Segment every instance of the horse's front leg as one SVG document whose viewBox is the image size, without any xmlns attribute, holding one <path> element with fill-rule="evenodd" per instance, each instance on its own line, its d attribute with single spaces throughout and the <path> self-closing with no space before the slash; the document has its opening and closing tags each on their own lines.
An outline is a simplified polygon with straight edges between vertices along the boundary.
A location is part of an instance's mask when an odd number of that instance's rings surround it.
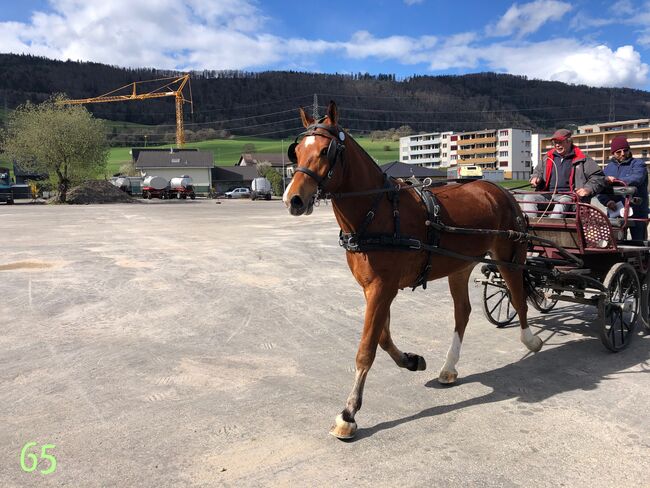
<svg viewBox="0 0 650 488">
<path fill-rule="evenodd" d="M 390 332 L 390 312 L 389 312 L 383 329 L 381 334 L 379 343 L 383 350 L 385 350 L 399 367 L 407 369 L 411 371 L 422 371 L 426 369 L 426 363 L 423 357 L 416 354 L 403 352 L 396 347 L 392 340 Z"/>
<path fill-rule="evenodd" d="M 355 416 L 362 404 L 364 384 L 375 357 L 378 343 L 387 320 L 391 304 L 397 293 L 397 287 L 376 284 L 370 285 L 364 290 L 366 297 L 366 307 L 363 332 L 356 357 L 356 368 L 354 385 L 346 403 L 344 410 L 336 417 L 335 424 L 330 430 L 330 434 L 341 439 L 349 439 L 355 436 L 357 429 L 357 425 L 355 421 Z"/>
</svg>

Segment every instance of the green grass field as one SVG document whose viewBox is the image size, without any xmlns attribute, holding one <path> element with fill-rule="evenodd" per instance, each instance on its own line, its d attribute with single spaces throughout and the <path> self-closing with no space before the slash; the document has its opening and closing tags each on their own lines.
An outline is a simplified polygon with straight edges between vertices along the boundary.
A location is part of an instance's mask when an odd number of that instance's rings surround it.
<svg viewBox="0 0 650 488">
<path fill-rule="evenodd" d="M 186 148 L 196 148 L 202 151 L 212 151 L 216 166 L 234 166 L 243 152 L 245 144 L 253 144 L 257 153 L 273 153 L 280 154 L 286 152 L 288 145 L 292 143 L 293 139 L 278 140 L 249 137 L 238 137 L 231 139 L 219 139 L 186 144 Z M 366 137 L 355 137 L 356 141 L 374 158 L 381 164 L 398 160 L 398 142 L 382 141 L 371 141 Z M 107 174 L 114 174 L 118 172 L 121 165 L 131 161 L 130 147 L 117 147 L 111 149 L 108 161 Z M 155 147 L 170 147 L 168 146 L 151 146 Z M 385 146 L 389 146 L 389 150 L 385 150 Z"/>
</svg>

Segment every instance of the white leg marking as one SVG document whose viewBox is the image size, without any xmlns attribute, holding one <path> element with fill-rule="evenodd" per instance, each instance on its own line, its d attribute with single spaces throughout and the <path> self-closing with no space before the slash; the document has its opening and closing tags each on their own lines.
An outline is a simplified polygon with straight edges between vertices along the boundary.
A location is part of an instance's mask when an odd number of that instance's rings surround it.
<svg viewBox="0 0 650 488">
<path fill-rule="evenodd" d="M 446 361 L 442 368 L 442 371 L 446 371 L 457 374 L 455 367 L 459 360 L 461 347 L 462 342 L 457 331 L 456 333 L 455 331 L 452 343 L 449 349 L 446 357 Z"/>
<path fill-rule="evenodd" d="M 526 346 L 530 351 L 536 352 L 540 350 L 543 344 L 542 340 L 538 337 L 534 335 L 529 327 L 521 330 L 521 340 Z"/>
<path fill-rule="evenodd" d="M 293 179 L 292 179 L 289 184 L 286 188 L 284 193 L 283 196 L 283 201 L 287 207 L 289 204 L 287 197 L 289 194 L 291 187 L 293 183 Z"/>
</svg>

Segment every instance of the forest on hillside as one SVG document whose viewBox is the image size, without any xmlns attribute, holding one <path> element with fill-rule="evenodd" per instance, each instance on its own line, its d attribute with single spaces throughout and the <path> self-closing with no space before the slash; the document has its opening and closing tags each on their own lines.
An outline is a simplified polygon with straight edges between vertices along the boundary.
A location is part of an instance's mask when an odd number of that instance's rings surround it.
<svg viewBox="0 0 650 488">
<path fill-rule="evenodd" d="M 528 128 L 537 131 L 549 131 L 559 127 L 606 121 L 650 117 L 650 92 L 630 89 L 596 88 L 494 73 L 485 73 L 456 76 L 413 76 L 399 81 L 394 75 L 344 74 L 323 74 L 296 72 L 201 71 L 191 73 L 191 90 L 194 104 L 192 114 L 185 103 L 184 121 L 191 138 L 199 135 L 221 137 L 232 134 L 277 138 L 295 135 L 301 127 L 296 108 L 303 105 L 311 114 L 315 98 L 321 116 L 330 98 L 337 102 L 341 116 L 341 124 L 350 130 L 363 133 L 407 126 L 415 133 L 442 130 L 460 131 L 502 127 Z M 72 99 L 98 96 L 132 82 L 179 75 L 180 73 L 146 68 L 128 69 L 88 62 L 60 61 L 26 55 L 0 54 L 0 108 L 12 109 L 26 101 L 41 102 L 55 93 L 65 93 Z M 152 142 L 159 137 L 173 140 L 175 117 L 173 97 L 161 99 L 87 105 L 96 116 L 114 121 L 163 126 L 149 132 Z M 113 137 L 129 131 L 137 137 L 147 133 L 144 129 L 128 129 L 116 124 L 110 129 Z"/>
</svg>

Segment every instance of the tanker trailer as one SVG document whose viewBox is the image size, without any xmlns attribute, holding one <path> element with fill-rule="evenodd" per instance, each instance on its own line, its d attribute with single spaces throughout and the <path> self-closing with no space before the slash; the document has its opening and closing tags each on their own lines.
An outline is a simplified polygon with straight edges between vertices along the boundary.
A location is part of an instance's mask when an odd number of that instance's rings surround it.
<svg viewBox="0 0 650 488">
<path fill-rule="evenodd" d="M 118 176 L 111 181 L 112 184 L 121 190 L 130 195 L 132 194 L 132 190 L 131 183 L 129 178 L 125 176 Z"/>
<path fill-rule="evenodd" d="M 143 180 L 142 187 L 142 197 L 145 199 L 158 198 L 162 199 L 169 198 L 169 184 L 166 178 L 158 176 L 148 176 Z"/>
<path fill-rule="evenodd" d="M 170 188 L 169 192 L 170 198 L 185 199 L 189 196 L 191 199 L 195 199 L 196 197 L 193 187 L 193 181 L 191 177 L 187 175 L 183 175 L 180 177 L 175 177 L 170 180 Z"/>
</svg>

